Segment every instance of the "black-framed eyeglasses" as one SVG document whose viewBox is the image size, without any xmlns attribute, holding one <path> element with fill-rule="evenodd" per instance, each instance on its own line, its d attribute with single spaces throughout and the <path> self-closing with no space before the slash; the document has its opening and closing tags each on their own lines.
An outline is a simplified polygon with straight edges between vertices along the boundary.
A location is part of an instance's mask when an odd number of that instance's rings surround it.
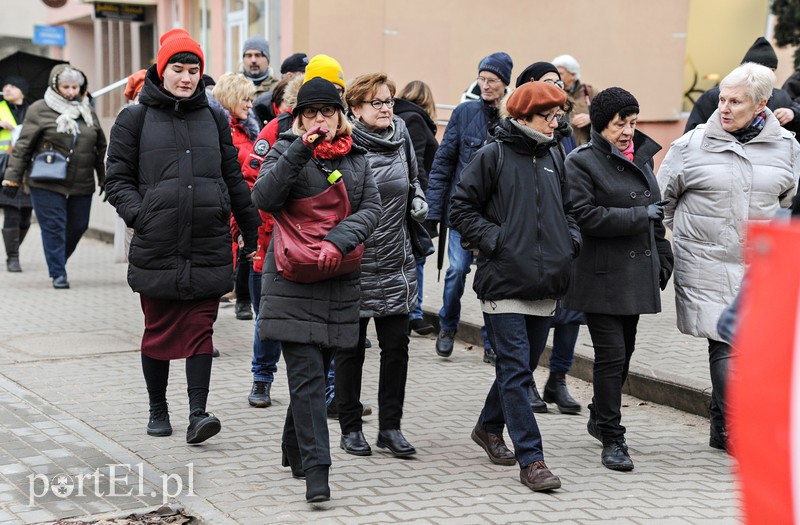
<svg viewBox="0 0 800 525">
<path fill-rule="evenodd" d="M 391 99 L 381 100 L 376 99 L 365 102 L 369 104 L 375 109 L 380 110 L 385 104 L 389 108 L 393 108 L 395 102 L 394 99 L 390 98 Z"/>
<path fill-rule="evenodd" d="M 303 108 L 301 112 L 302 116 L 308 119 L 316 118 L 317 113 L 321 113 L 325 117 L 330 117 L 334 115 L 338 109 L 333 106 L 324 106 L 320 108 L 314 107 L 307 107 Z"/>
<path fill-rule="evenodd" d="M 545 80 L 544 81 L 544 82 L 553 84 L 562 89 L 565 89 L 565 85 L 563 81 L 562 80 L 549 79 Z"/>
<path fill-rule="evenodd" d="M 554 118 L 555 119 L 559 121 L 564 117 L 565 113 L 563 112 L 558 111 L 547 115 L 539 113 L 535 113 L 535 115 L 537 115 L 541 117 L 547 122 L 552 122 Z"/>
</svg>

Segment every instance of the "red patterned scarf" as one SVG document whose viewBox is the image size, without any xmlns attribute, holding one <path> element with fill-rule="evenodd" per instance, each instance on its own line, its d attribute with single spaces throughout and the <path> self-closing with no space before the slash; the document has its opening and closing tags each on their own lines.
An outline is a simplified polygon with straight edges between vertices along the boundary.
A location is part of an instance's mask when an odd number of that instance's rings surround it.
<svg viewBox="0 0 800 525">
<path fill-rule="evenodd" d="M 315 148 L 314 156 L 323 159 L 336 159 L 344 156 L 350 152 L 353 142 L 352 137 L 348 135 L 337 136 L 332 142 L 324 142 Z"/>
</svg>

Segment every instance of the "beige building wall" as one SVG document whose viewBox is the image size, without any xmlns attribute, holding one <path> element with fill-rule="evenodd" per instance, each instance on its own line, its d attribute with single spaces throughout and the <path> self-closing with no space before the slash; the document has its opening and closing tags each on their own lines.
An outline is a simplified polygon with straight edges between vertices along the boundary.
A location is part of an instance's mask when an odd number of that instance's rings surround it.
<svg viewBox="0 0 800 525">
<path fill-rule="evenodd" d="M 676 120 L 680 118 L 689 0 L 638 0 L 633 7 L 629 0 L 576 0 L 556 3 L 539 0 L 497 0 L 488 4 L 484 2 L 448 0 L 363 1 L 359 0 L 297 0 L 293 3 L 294 47 L 310 54 L 325 53 L 340 59 L 348 80 L 362 73 L 384 70 L 401 86 L 410 80 L 422 79 L 431 85 L 438 103 L 456 104 L 462 92 L 477 75 L 477 65 L 484 56 L 496 51 L 509 52 L 514 62 L 513 77 L 534 61 L 549 60 L 562 53 L 573 54 L 582 65 L 582 78 L 599 88 L 618 85 L 630 90 L 641 102 L 643 120 Z"/>
</svg>

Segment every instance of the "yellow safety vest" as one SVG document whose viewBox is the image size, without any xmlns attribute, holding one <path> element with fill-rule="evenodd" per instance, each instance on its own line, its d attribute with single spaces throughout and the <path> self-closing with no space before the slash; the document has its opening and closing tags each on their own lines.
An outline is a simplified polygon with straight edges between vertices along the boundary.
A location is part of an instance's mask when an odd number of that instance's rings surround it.
<svg viewBox="0 0 800 525">
<path fill-rule="evenodd" d="M 0 121 L 5 121 L 12 122 L 16 127 L 17 123 L 9 107 L 7 102 L 4 100 L 0 102 Z M 0 151 L 5 151 L 10 149 L 11 145 L 11 131 L 6 129 L 0 129 Z"/>
</svg>

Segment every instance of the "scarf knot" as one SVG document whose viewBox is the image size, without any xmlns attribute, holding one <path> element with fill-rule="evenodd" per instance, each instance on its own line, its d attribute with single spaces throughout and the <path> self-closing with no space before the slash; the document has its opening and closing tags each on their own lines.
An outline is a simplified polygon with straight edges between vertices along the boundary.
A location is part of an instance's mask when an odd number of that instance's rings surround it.
<svg viewBox="0 0 800 525">
<path fill-rule="evenodd" d="M 56 128 L 57 132 L 75 135 L 79 134 L 79 126 L 76 120 L 81 116 L 88 127 L 93 127 L 94 123 L 91 110 L 88 99 L 84 98 L 80 101 L 72 101 L 68 100 L 48 86 L 44 96 L 45 104 L 60 115 L 56 118 Z"/>
<path fill-rule="evenodd" d="M 347 135 L 341 135 L 343 136 L 338 136 L 331 142 L 324 142 L 315 148 L 314 153 L 315 157 L 328 160 L 340 158 L 344 156 L 350 152 L 353 142 L 352 136 Z"/>
</svg>

